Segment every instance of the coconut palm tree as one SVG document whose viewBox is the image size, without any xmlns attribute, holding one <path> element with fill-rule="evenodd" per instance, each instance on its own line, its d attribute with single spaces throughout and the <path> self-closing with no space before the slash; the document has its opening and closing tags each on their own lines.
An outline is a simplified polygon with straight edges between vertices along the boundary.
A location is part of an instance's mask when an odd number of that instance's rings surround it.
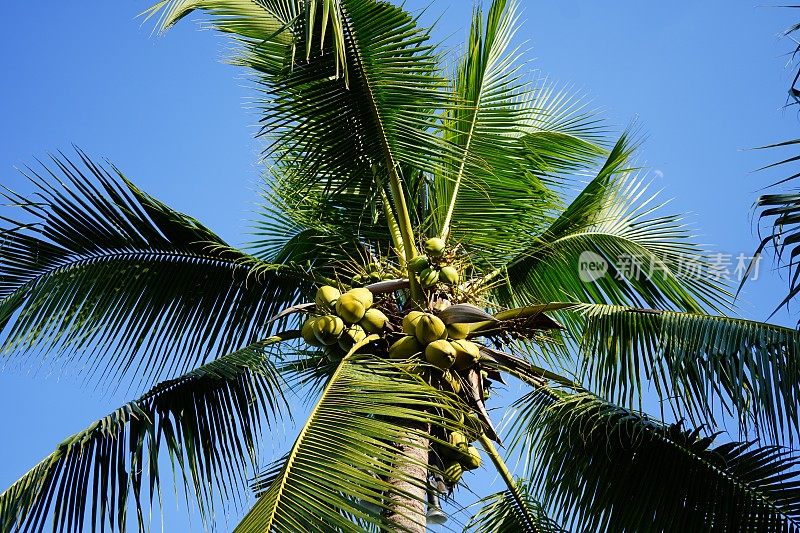
<svg viewBox="0 0 800 533">
<path fill-rule="evenodd" d="M 578 98 L 530 80 L 512 41 L 519 13 L 513 0 L 493 0 L 485 13 L 476 8 L 466 44 L 451 73 L 441 66 L 446 55 L 403 8 L 376 0 L 165 0 L 148 11 L 165 30 L 194 10 L 203 10 L 239 47 L 234 62 L 250 71 L 259 91 L 268 170 L 256 242 L 245 252 L 233 247 L 192 217 L 179 213 L 138 188 L 116 167 L 62 154 L 27 172 L 36 192 L 25 197 L 8 191 L 0 258 L 2 349 L 14 357 L 50 355 L 57 364 L 75 365 L 93 379 L 129 380 L 145 393 L 69 438 L 0 496 L 0 531 L 62 531 L 147 529 L 149 511 L 160 504 L 165 462 L 211 528 L 220 500 L 240 501 L 250 486 L 257 498 L 235 531 L 421 531 L 442 519 L 436 497 L 463 499 L 463 487 L 481 464 L 497 472 L 506 489 L 479 502 L 466 529 L 478 531 L 788 531 L 800 524 L 800 482 L 791 446 L 800 428 L 800 335 L 795 330 L 725 316 L 730 295 L 680 217 L 663 214 L 632 160 L 637 143 L 629 130 L 608 143 L 610 134 Z M 257 452 L 271 447 L 270 430 L 298 404 L 285 399 L 292 389 L 307 392 L 313 404 L 285 456 L 264 467 Z M 510 405 L 497 402 L 497 384 L 512 379 L 527 391 Z M 724 439 L 711 429 L 733 417 L 743 440 Z M 643 412 L 646 389 L 661 401 L 659 417 Z M 518 479 L 505 464 L 509 457 L 522 460 Z M 501 432 L 495 407 L 504 405 L 508 423 Z"/>
</svg>

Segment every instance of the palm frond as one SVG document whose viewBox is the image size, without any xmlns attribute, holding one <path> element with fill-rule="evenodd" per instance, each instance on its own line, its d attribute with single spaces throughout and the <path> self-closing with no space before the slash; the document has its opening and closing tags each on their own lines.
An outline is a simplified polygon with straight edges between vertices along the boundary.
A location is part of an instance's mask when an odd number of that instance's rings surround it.
<svg viewBox="0 0 800 533">
<path fill-rule="evenodd" d="M 518 20 L 518 7 L 515 1 L 497 0 L 492 3 L 485 18 L 480 7 L 476 8 L 469 36 L 455 76 L 451 106 L 445 111 L 443 128 L 445 141 L 456 148 L 445 154 L 442 166 L 434 176 L 431 199 L 435 231 L 446 237 L 451 234 L 467 251 L 482 256 L 487 263 L 494 264 L 518 251 L 517 237 L 544 229 L 550 211 L 560 206 L 559 197 L 542 182 L 549 174 L 578 167 L 590 152 L 596 157 L 602 151 L 580 132 L 581 119 L 573 115 L 575 131 L 568 131 L 569 120 L 560 121 L 556 115 L 570 112 L 560 108 L 563 103 L 544 87 L 537 87 L 526 77 L 525 66 L 516 49 L 511 48 Z"/>
<path fill-rule="evenodd" d="M 318 191 L 310 191 L 303 195 L 296 195 L 297 188 L 291 179 L 275 176 L 266 181 L 262 194 L 264 201 L 255 222 L 254 239 L 251 244 L 254 255 L 271 263 L 303 265 L 308 270 L 313 270 L 315 276 L 333 278 L 344 263 L 351 263 L 370 253 L 379 254 L 386 257 L 393 244 L 383 207 L 383 199 L 373 199 L 373 191 L 359 190 L 348 190 L 333 194 L 322 194 Z"/>
<path fill-rule="evenodd" d="M 629 160 L 634 148 L 627 133 L 621 136 L 597 175 L 541 236 L 521 240 L 527 248 L 505 268 L 506 279 L 497 287 L 496 294 L 500 304 L 514 306 L 565 300 L 680 309 L 690 311 L 701 311 L 707 307 L 714 309 L 725 305 L 727 294 L 717 272 L 711 266 L 710 255 L 692 241 L 691 235 L 678 216 L 653 215 L 660 206 L 635 173 Z M 599 271 L 581 272 L 585 262 L 598 263 Z M 504 272 L 498 269 L 494 274 L 498 276 Z"/>
<path fill-rule="evenodd" d="M 595 166 L 598 159 L 607 155 L 606 150 L 602 148 L 608 134 L 607 128 L 598 116 L 597 112 L 590 107 L 587 99 L 568 87 L 558 87 L 545 79 L 536 82 L 533 104 L 526 121 L 520 141 L 523 146 L 524 156 L 527 162 L 526 168 L 538 176 L 546 185 L 554 187 L 564 184 L 567 176 L 579 175 Z"/>
<path fill-rule="evenodd" d="M 509 50 L 518 18 L 516 1 L 496 0 L 491 3 L 485 20 L 481 6 L 475 8 L 470 33 L 455 78 L 451 105 L 445 112 L 444 127 L 445 139 L 456 147 L 452 157 L 445 160 L 433 183 L 433 214 L 436 232 L 446 238 L 453 228 L 453 237 L 457 240 L 483 233 L 476 227 L 490 217 L 494 245 L 503 242 L 503 236 L 496 233 L 502 229 L 512 235 L 519 229 L 515 224 L 540 216 L 547 205 L 548 192 L 535 175 L 522 172 L 523 160 L 518 140 L 531 95 L 520 72 L 522 68 L 516 52 Z M 486 213 L 493 210 L 502 211 L 511 227 L 495 226 L 499 213 Z M 513 203 L 498 202 L 499 197 L 513 197 Z"/>
<path fill-rule="evenodd" d="M 271 140 L 267 155 L 284 175 L 307 187 L 331 195 L 347 190 L 369 191 L 374 201 L 388 184 L 387 177 L 402 165 L 430 169 L 442 145 L 431 131 L 435 118 L 434 111 L 443 107 L 442 79 L 438 76 L 438 58 L 428 43 L 428 32 L 417 27 L 415 19 L 399 7 L 368 0 L 343 0 L 332 2 L 287 1 L 260 2 L 260 7 L 283 24 L 285 30 L 255 38 L 240 33 L 236 36 L 243 47 L 236 62 L 253 71 L 263 97 L 259 104 L 263 111 L 262 132 Z M 189 3 L 194 9 L 208 9 L 214 16 L 215 24 L 235 34 L 237 27 L 215 13 L 216 0 Z M 277 68 L 273 44 L 283 45 L 287 32 L 293 45 L 285 47 L 281 66 Z M 335 18 L 339 28 L 325 38 L 324 25 L 314 22 L 327 16 Z M 305 61 L 294 56 L 294 47 L 308 51 Z M 341 57 L 346 61 L 347 79 L 337 68 Z M 240 18 L 261 17 L 242 12 Z M 320 46 L 308 44 L 309 35 Z"/>
<path fill-rule="evenodd" d="M 402 459 L 396 445 L 414 434 L 429 439 L 429 432 L 411 429 L 415 425 L 437 424 L 452 430 L 459 425 L 444 415 L 460 408 L 452 397 L 429 386 L 418 376 L 405 373 L 389 362 L 366 356 L 348 356 L 340 364 L 332 376 L 288 455 L 265 472 L 257 482 L 265 490 L 251 511 L 237 528 L 236 532 L 289 531 L 351 531 L 354 518 L 372 526 L 386 525 L 380 511 L 388 509 L 387 495 L 399 492 L 387 479 L 398 477 L 397 462 Z M 402 479 L 413 486 L 425 486 L 426 479 Z"/>
<path fill-rule="evenodd" d="M 464 528 L 464 532 L 488 533 L 565 533 L 565 530 L 548 517 L 543 507 L 535 498 L 529 482 L 522 480 L 517 480 L 515 487 L 517 492 L 522 495 L 522 500 L 518 499 L 508 490 L 489 495 L 475 504 L 481 507 Z"/>
<path fill-rule="evenodd" d="M 614 306 L 587 306 L 580 310 L 588 316 L 583 339 L 583 375 L 590 379 L 592 388 L 613 401 L 629 403 L 641 398 L 643 388 L 649 380 L 660 398 L 669 402 L 680 416 L 689 416 L 694 420 L 713 420 L 716 406 L 739 415 L 743 425 L 753 423 L 759 431 L 774 440 L 793 440 L 800 430 L 798 403 L 800 396 L 800 333 L 792 329 L 751 321 L 718 316 L 636 309 Z"/>
<path fill-rule="evenodd" d="M 263 68 L 268 67 L 271 72 L 279 72 L 283 69 L 287 55 L 293 58 L 304 53 L 306 61 L 310 58 L 313 46 L 325 50 L 326 34 L 332 38 L 331 48 L 337 68 L 341 68 L 343 75 L 347 76 L 344 38 L 340 0 L 163 0 L 148 8 L 143 14 L 148 18 L 157 17 L 160 30 L 165 31 L 195 10 L 202 10 L 212 15 L 215 21 L 214 29 L 235 35 L 243 44 L 259 46 L 259 65 Z M 306 20 L 303 37 L 304 50 L 298 50 L 297 20 Z"/>
<path fill-rule="evenodd" d="M 267 357 L 266 347 L 287 338 L 282 336 L 271 338 L 215 360 L 175 379 L 160 383 L 138 399 L 130 402 L 62 442 L 57 449 L 0 495 L 0 531 L 42 531 L 50 519 L 55 521 L 54 531 L 81 531 L 126 530 L 129 502 L 135 506 L 138 529 L 145 530 L 145 507 L 153 505 L 154 495 L 160 500 L 163 475 L 159 467 L 159 455 L 164 448 L 170 456 L 174 476 L 196 500 L 204 521 L 212 516 L 215 495 L 234 499 L 247 487 L 244 481 L 255 464 L 255 446 L 263 418 L 271 422 L 286 406 L 279 374 Z"/>
<path fill-rule="evenodd" d="M 686 430 L 681 423 L 665 425 L 642 414 L 613 405 L 589 393 L 569 394 L 557 390 L 542 388 L 527 395 L 518 402 L 518 427 L 529 444 L 524 453 L 531 456 L 531 483 L 539 489 L 544 507 L 553 510 L 556 519 L 565 519 L 565 525 L 587 531 L 794 531 L 800 530 L 800 480 L 797 473 L 798 457 L 793 453 L 777 446 L 757 446 L 752 442 L 729 442 L 718 444 L 714 435 L 704 436 L 700 430 Z"/>
<path fill-rule="evenodd" d="M 769 226 L 769 233 L 762 240 L 754 256 L 752 265 L 759 260 L 764 250 L 771 250 L 774 254 L 777 265 L 788 272 L 788 287 L 786 295 L 775 310 L 795 299 L 800 293 L 800 270 L 796 259 L 800 253 L 798 246 L 800 239 L 800 195 L 797 187 L 793 186 L 783 192 L 760 195 L 756 203 L 756 209 L 759 213 L 759 224 L 764 223 Z M 789 155 L 774 163 L 768 165 L 758 170 L 790 168 L 788 176 L 781 177 L 773 186 L 794 183 L 800 175 L 796 165 L 800 159 L 797 150 L 800 140 L 798 138 L 759 147 L 758 149 L 780 150 L 787 149 L 792 150 Z M 800 80 L 800 65 L 797 61 L 800 46 L 792 35 L 800 30 L 800 23 L 795 23 L 785 30 L 784 35 L 791 38 L 794 48 L 791 57 L 790 65 L 794 72 L 792 83 L 788 91 L 786 107 L 800 104 L 800 90 L 797 85 Z M 745 276 L 740 285 L 740 290 L 749 278 Z M 797 8 L 800 6 L 781 6 L 784 7 Z"/>
<path fill-rule="evenodd" d="M 5 194 L 15 214 L 0 217 L 0 324 L 3 328 L 0 347 L 4 351 L 32 352 L 59 351 L 62 357 L 84 358 L 92 372 L 103 373 L 108 370 L 135 373 L 140 380 L 152 382 L 165 375 L 182 373 L 213 356 L 243 347 L 266 333 L 268 319 L 277 311 L 294 302 L 303 287 L 309 288 L 303 273 L 289 266 L 263 263 L 235 249 L 193 218 L 175 211 L 135 187 L 120 171 L 95 164 L 81 151 L 77 164 L 62 156 L 52 158 L 53 169 L 29 170 L 27 174 L 37 191 L 28 198 L 9 192 Z"/>
<path fill-rule="evenodd" d="M 760 195 L 755 206 L 758 212 L 759 226 L 763 223 L 768 226 L 767 233 L 762 239 L 754 255 L 754 261 L 759 259 L 765 251 L 772 251 L 777 265 L 788 272 L 788 289 L 785 297 L 778 305 L 776 310 L 796 298 L 800 291 L 800 271 L 798 265 L 800 250 L 800 194 L 795 186 L 784 192 Z M 759 170 L 763 170 L 793 164 L 800 160 L 800 156 L 794 155 Z M 763 147 L 771 149 L 796 148 L 800 143 L 800 139 L 797 139 Z M 794 181 L 800 176 L 800 171 L 791 174 L 772 185 L 775 186 Z M 745 277 L 741 282 L 740 289 L 749 278 Z"/>
</svg>

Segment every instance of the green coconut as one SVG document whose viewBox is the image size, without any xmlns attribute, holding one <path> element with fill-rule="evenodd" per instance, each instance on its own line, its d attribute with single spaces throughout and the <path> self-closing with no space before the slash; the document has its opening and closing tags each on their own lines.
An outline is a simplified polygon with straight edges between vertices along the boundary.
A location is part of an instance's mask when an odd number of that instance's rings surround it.
<svg viewBox="0 0 800 533">
<path fill-rule="evenodd" d="M 345 327 L 345 325 L 341 318 L 333 315 L 326 315 L 316 319 L 313 324 L 313 331 L 318 341 L 327 346 L 336 344 L 338 339 Z"/>
<path fill-rule="evenodd" d="M 320 286 L 316 293 L 315 301 L 318 311 L 331 311 L 334 309 L 336 302 L 341 295 L 340 291 L 336 288 L 328 285 Z"/>
<path fill-rule="evenodd" d="M 466 436 L 462 432 L 458 431 L 451 431 L 448 437 L 449 444 L 453 447 L 458 447 L 462 446 L 467 447 L 468 443 Z"/>
<path fill-rule="evenodd" d="M 441 256 L 444 252 L 446 245 L 444 241 L 441 238 L 435 237 L 427 240 L 424 244 L 424 248 L 426 253 L 431 256 L 436 257 Z"/>
<path fill-rule="evenodd" d="M 419 273 L 429 267 L 429 261 L 427 255 L 418 255 L 410 260 L 408 263 L 408 267 L 412 272 Z"/>
<path fill-rule="evenodd" d="M 445 481 L 450 484 L 456 484 L 460 480 L 463 473 L 463 468 L 461 464 L 457 461 L 453 460 L 445 464 L 442 474 Z"/>
<path fill-rule="evenodd" d="M 349 294 L 361 302 L 365 309 L 370 308 L 374 302 L 373 297 L 373 293 L 369 289 L 361 287 L 363 288 L 355 288 L 348 291 L 344 294 Z"/>
<path fill-rule="evenodd" d="M 471 329 L 470 324 L 462 323 L 454 323 L 446 325 L 447 333 L 448 337 L 454 339 L 465 339 L 468 335 Z"/>
<path fill-rule="evenodd" d="M 464 370 L 473 366 L 481 359 L 480 350 L 478 345 L 468 340 L 461 339 L 450 342 L 456 352 L 456 357 L 454 367 L 457 370 Z"/>
<path fill-rule="evenodd" d="M 448 436 L 447 444 L 441 445 L 441 450 L 443 457 L 450 459 L 456 460 L 460 462 L 467 453 L 467 449 L 470 443 L 470 441 L 466 435 L 460 431 L 452 431 Z"/>
<path fill-rule="evenodd" d="M 434 286 L 439 280 L 439 273 L 435 269 L 429 268 L 425 268 L 419 275 L 420 283 L 424 288 L 428 288 Z"/>
<path fill-rule="evenodd" d="M 423 311 L 411 311 L 404 316 L 402 323 L 403 330 L 406 334 L 410 335 L 414 335 L 415 331 L 416 325 L 420 318 L 426 314 Z"/>
<path fill-rule="evenodd" d="M 479 451 L 476 447 L 472 446 L 468 446 L 465 451 L 463 449 L 460 459 L 460 463 L 465 470 L 473 470 L 479 468 L 481 464 L 481 456 Z"/>
<path fill-rule="evenodd" d="M 364 316 L 366 311 L 366 306 L 354 295 L 350 293 L 353 291 L 348 291 L 339 298 L 336 303 L 336 313 L 345 321 L 352 324 L 358 323 Z"/>
<path fill-rule="evenodd" d="M 438 280 L 443 283 L 450 285 L 456 285 L 459 281 L 459 273 L 454 267 L 450 266 L 445 266 L 441 268 L 439 273 Z"/>
<path fill-rule="evenodd" d="M 414 336 L 409 335 L 401 338 L 395 342 L 390 346 L 388 354 L 390 358 L 397 359 L 406 359 L 415 355 L 422 351 L 422 347 Z"/>
<path fill-rule="evenodd" d="M 388 319 L 385 314 L 376 308 L 371 308 L 366 310 L 364 316 L 359 323 L 367 333 L 380 333 L 388 321 Z"/>
<path fill-rule="evenodd" d="M 314 323 L 317 319 L 317 317 L 309 317 L 303 324 L 301 328 L 301 335 L 306 343 L 312 346 L 318 347 L 325 346 L 317 338 L 314 333 Z"/>
<path fill-rule="evenodd" d="M 366 338 L 367 334 L 363 328 L 359 325 L 355 324 L 347 327 L 339 338 L 338 341 L 339 347 L 346 352 L 347 352 L 357 343 Z"/>
<path fill-rule="evenodd" d="M 434 315 L 426 313 L 416 321 L 414 333 L 418 340 L 424 345 L 428 345 L 434 341 L 446 338 L 447 334 L 446 327 L 443 321 Z"/>
<path fill-rule="evenodd" d="M 428 362 L 442 370 L 450 368 L 455 360 L 456 353 L 455 350 L 449 342 L 445 340 L 440 339 L 432 342 L 425 347 L 425 357 Z"/>
</svg>

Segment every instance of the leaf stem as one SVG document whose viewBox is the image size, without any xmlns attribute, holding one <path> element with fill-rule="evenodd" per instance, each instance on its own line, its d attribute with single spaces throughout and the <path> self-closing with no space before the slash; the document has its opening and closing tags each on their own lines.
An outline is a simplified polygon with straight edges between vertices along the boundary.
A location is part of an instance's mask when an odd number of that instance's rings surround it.
<svg viewBox="0 0 800 533">
<path fill-rule="evenodd" d="M 520 492 L 516 482 L 501 456 L 490 439 L 483 432 L 478 439 L 485 451 L 492 461 L 498 472 L 505 482 L 518 507 L 522 512 L 520 513 L 528 523 L 531 529 L 538 532 L 540 529 L 537 524 L 529 520 L 526 513 L 524 511 L 527 507 L 525 500 Z"/>
<path fill-rule="evenodd" d="M 381 190 L 381 196 L 385 214 L 393 243 L 397 252 L 401 268 L 405 268 L 406 262 L 404 245 L 401 231 L 391 206 L 390 201 L 382 187 Z"/>
</svg>

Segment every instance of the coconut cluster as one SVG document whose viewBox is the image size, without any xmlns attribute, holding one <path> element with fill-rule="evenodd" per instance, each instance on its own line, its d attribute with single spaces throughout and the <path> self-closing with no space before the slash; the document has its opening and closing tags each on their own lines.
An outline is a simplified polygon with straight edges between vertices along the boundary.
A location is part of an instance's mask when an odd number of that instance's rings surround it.
<svg viewBox="0 0 800 533">
<path fill-rule="evenodd" d="M 446 244 L 441 238 L 430 238 L 424 244 L 425 254 L 416 256 L 409 261 L 409 266 L 412 272 L 416 273 L 422 287 L 427 288 L 433 287 L 438 283 L 442 283 L 446 285 L 455 285 L 459 283 L 460 279 L 458 270 L 453 266 L 447 263 L 445 256 Z"/>
<path fill-rule="evenodd" d="M 302 325 L 301 334 L 304 340 L 310 345 L 320 347 L 337 347 L 345 352 L 349 351 L 354 345 L 373 333 L 381 333 L 388 322 L 387 316 L 381 311 L 373 306 L 373 293 L 365 288 L 354 288 L 342 294 L 337 288 L 328 285 L 318 288 L 315 299 L 316 314 L 309 317 Z"/>
<path fill-rule="evenodd" d="M 439 445 L 439 451 L 443 461 L 443 467 L 442 471 L 445 482 L 452 485 L 458 483 L 464 471 L 474 470 L 480 467 L 481 463 L 481 456 L 479 450 L 474 446 L 472 446 L 466 436 L 461 431 L 451 431 L 448 437 L 448 445 Z"/>
<path fill-rule="evenodd" d="M 370 334 L 379 334 L 383 340 L 374 344 L 378 354 L 385 353 L 390 359 L 407 361 L 412 371 L 421 373 L 435 385 L 461 395 L 462 380 L 469 372 L 484 371 L 473 368 L 480 363 L 481 355 L 479 346 L 468 339 L 471 325 L 464 323 L 446 324 L 435 312 L 435 305 L 426 310 L 411 310 L 402 315 L 396 302 L 390 298 L 375 302 L 373 293 L 365 288 L 354 288 L 342 294 L 336 287 L 325 285 L 316 291 L 314 313 L 305 320 L 301 329 L 302 337 L 309 345 L 325 348 L 329 357 L 340 357 Z M 440 480 L 447 486 L 456 485 L 464 472 L 480 467 L 481 455 L 470 443 L 480 431 L 469 437 L 458 431 L 448 431 L 443 427 L 434 428 L 438 444 L 433 444 L 431 460 L 441 474 Z M 437 277 L 447 272 L 446 266 L 438 269 Z M 472 415 L 461 413 L 461 422 Z M 477 418 L 473 421 L 479 426 L 481 422 Z M 428 365 L 417 365 L 425 361 Z"/>
<path fill-rule="evenodd" d="M 352 277 L 351 282 L 353 286 L 359 287 L 371 283 L 375 283 L 386 280 L 396 278 L 396 273 L 388 265 L 374 262 L 366 265 L 363 270 Z"/>
<path fill-rule="evenodd" d="M 406 359 L 422 353 L 426 361 L 441 370 L 446 371 L 452 368 L 456 370 L 466 369 L 477 363 L 480 358 L 479 347 L 474 343 L 465 339 L 469 331 L 467 324 L 453 324 L 448 326 L 438 317 L 430 313 L 419 311 L 411 311 L 403 317 L 402 328 L 405 335 L 391 345 L 389 349 L 389 357 L 395 359 Z"/>
</svg>

